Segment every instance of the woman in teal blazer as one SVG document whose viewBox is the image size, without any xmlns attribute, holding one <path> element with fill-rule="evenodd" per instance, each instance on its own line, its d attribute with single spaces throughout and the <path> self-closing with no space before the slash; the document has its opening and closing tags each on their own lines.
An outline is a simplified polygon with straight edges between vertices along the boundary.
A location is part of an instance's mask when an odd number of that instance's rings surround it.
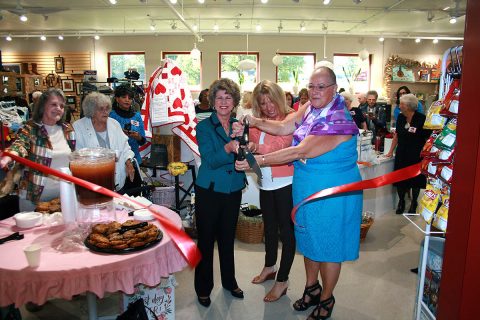
<svg viewBox="0 0 480 320">
<path fill-rule="evenodd" d="M 210 305 L 211 301 L 209 297 L 214 285 L 213 276 L 213 260 L 214 244 L 217 240 L 219 256 L 222 286 L 237 298 L 244 298 L 243 291 L 239 288 L 235 278 L 234 253 L 234 247 L 235 231 L 238 218 L 242 192 L 246 184 L 246 177 L 244 173 L 235 170 L 234 163 L 239 144 L 236 140 L 231 138 L 232 130 L 232 123 L 236 121 L 232 116 L 232 110 L 240 102 L 240 91 L 238 85 L 230 79 L 222 78 L 214 82 L 209 89 L 209 104 L 214 106 L 215 110 L 210 117 L 203 120 L 196 127 L 198 144 L 201 157 L 201 163 L 195 187 L 196 195 L 195 207 L 198 236 L 198 247 L 202 255 L 202 259 L 195 269 L 195 290 L 200 304 L 206 307 Z"/>
</svg>

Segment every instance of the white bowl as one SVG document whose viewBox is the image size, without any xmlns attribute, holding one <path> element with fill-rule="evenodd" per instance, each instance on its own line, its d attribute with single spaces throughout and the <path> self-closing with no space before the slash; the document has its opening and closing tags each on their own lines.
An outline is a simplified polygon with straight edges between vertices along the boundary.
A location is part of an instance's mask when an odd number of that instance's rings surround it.
<svg viewBox="0 0 480 320">
<path fill-rule="evenodd" d="M 154 218 L 152 214 L 149 210 L 145 209 L 141 209 L 140 210 L 136 210 L 133 214 L 136 220 L 145 221 L 149 221 L 154 219 Z"/>
<path fill-rule="evenodd" d="M 17 227 L 22 228 L 31 228 L 42 224 L 42 222 L 43 214 L 39 212 L 21 212 L 19 213 L 18 213 L 13 216 L 16 222 Z"/>
</svg>

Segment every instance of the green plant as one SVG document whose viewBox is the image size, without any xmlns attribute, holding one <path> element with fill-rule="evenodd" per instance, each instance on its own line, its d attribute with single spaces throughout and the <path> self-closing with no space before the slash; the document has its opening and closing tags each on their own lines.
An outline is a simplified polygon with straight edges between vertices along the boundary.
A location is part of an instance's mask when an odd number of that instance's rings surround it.
<svg viewBox="0 0 480 320">
<path fill-rule="evenodd" d="M 297 70 L 293 70 L 292 72 L 295 86 L 296 85 L 299 85 L 299 73 L 300 73 L 297 67 Z"/>
<path fill-rule="evenodd" d="M 239 85 L 242 85 L 245 81 L 245 77 L 243 71 L 239 70 L 237 71 L 238 73 L 239 81 Z"/>
</svg>

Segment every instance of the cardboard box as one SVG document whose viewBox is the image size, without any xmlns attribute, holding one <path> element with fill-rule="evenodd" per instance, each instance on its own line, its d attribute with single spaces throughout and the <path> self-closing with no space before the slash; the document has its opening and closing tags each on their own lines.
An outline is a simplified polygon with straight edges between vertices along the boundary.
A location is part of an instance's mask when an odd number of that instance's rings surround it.
<svg viewBox="0 0 480 320">
<path fill-rule="evenodd" d="M 178 136 L 174 135 L 154 135 L 152 139 L 154 144 L 164 144 L 167 146 L 168 158 L 168 162 L 177 162 L 181 161 L 181 152 L 180 139 Z"/>
</svg>

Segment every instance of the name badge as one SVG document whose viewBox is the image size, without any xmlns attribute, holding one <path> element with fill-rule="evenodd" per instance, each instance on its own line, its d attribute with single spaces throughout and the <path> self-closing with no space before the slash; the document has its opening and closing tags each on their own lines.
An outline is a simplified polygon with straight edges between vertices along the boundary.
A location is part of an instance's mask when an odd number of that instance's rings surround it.
<svg viewBox="0 0 480 320">
<path fill-rule="evenodd" d="M 408 132 L 413 133 L 415 133 L 417 129 L 418 128 L 412 127 L 411 126 L 408 130 Z"/>
<path fill-rule="evenodd" d="M 130 121 L 133 126 L 137 126 L 138 127 L 139 126 L 139 122 L 135 120 L 132 120 Z"/>
</svg>

